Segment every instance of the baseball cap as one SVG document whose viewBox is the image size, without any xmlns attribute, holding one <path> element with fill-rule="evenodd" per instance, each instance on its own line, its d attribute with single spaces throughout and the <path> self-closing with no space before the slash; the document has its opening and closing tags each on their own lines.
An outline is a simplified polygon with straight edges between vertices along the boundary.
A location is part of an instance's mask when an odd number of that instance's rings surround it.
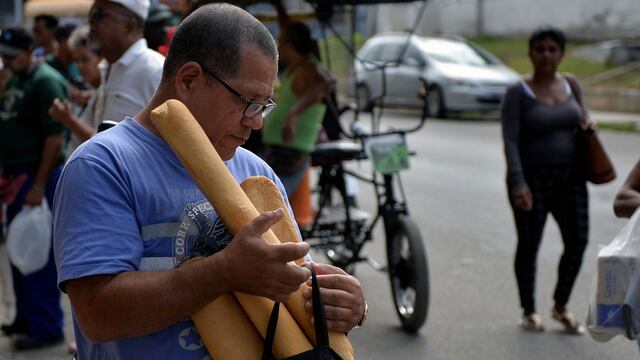
<svg viewBox="0 0 640 360">
<path fill-rule="evenodd" d="M 2 30 L 0 34 L 0 54 L 10 56 L 16 56 L 22 52 L 34 46 L 34 39 L 28 31 L 20 27 L 11 27 Z"/>
<path fill-rule="evenodd" d="M 109 0 L 109 1 L 120 4 L 144 20 L 146 20 L 149 12 L 150 0 Z"/>
</svg>

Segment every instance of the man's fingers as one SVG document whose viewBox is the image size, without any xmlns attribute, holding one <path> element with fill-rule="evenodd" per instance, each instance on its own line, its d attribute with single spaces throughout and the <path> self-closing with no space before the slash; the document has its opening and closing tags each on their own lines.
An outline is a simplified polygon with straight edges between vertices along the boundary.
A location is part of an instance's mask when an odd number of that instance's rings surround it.
<svg viewBox="0 0 640 360">
<path fill-rule="evenodd" d="M 348 275 L 344 270 L 338 267 L 327 264 L 321 264 L 313 262 L 311 262 L 312 265 L 317 275 L 339 274 L 344 275 Z"/>
<path fill-rule="evenodd" d="M 285 263 L 290 261 L 294 261 L 306 256 L 309 250 L 309 244 L 305 242 L 286 242 L 288 243 L 276 244 L 273 245 L 274 250 L 277 254 L 278 259 Z M 306 274 L 310 275 L 310 270 L 303 267 L 298 267 Z"/>
<path fill-rule="evenodd" d="M 253 235 L 260 236 L 264 233 L 269 230 L 271 226 L 278 222 L 284 215 L 284 211 L 281 207 L 273 211 L 268 211 L 261 214 L 250 222 L 246 227 L 245 230 L 252 233 Z"/>
</svg>

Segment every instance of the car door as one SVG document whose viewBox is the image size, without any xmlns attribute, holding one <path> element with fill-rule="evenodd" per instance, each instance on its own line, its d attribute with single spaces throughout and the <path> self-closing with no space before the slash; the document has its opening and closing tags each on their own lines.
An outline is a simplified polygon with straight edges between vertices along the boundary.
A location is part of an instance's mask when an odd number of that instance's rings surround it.
<svg viewBox="0 0 640 360">
<path fill-rule="evenodd" d="M 388 88 L 390 97 L 394 104 L 410 106 L 417 106 L 421 104 L 421 100 L 416 96 L 421 87 L 420 77 L 423 72 L 426 65 L 425 59 L 414 45 L 410 44 L 397 66 L 388 69 Z"/>
<path fill-rule="evenodd" d="M 366 90 L 370 99 L 376 98 L 380 96 L 382 92 L 382 73 L 379 68 L 381 64 L 381 53 L 384 52 L 385 46 L 385 42 L 379 42 L 372 45 L 360 53 L 361 61 L 358 61 L 357 65 L 358 73 L 358 84 L 366 87 Z"/>
</svg>

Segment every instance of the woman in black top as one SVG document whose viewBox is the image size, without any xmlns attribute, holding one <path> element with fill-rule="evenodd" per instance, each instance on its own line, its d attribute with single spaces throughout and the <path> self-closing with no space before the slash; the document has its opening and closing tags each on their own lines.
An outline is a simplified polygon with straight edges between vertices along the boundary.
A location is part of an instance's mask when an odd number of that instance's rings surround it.
<svg viewBox="0 0 640 360">
<path fill-rule="evenodd" d="M 516 225 L 518 240 L 515 262 L 515 271 L 523 313 L 521 327 L 531 331 L 544 331 L 544 326 L 536 310 L 534 297 L 537 254 L 547 216 L 550 212 L 559 226 L 564 244 L 564 249 L 558 269 L 558 280 L 554 294 L 555 303 L 551 312 L 552 318 L 559 321 L 568 333 L 579 334 L 584 333 L 584 328 L 566 308 L 572 288 L 580 268 L 588 237 L 588 198 L 585 177 L 581 169 L 576 165 L 577 149 L 576 143 L 579 127 L 592 125 L 583 120 L 586 118 L 578 100 L 582 95 L 575 79 L 558 74 L 557 69 L 564 55 L 565 38 L 562 32 L 552 27 L 535 31 L 529 40 L 529 56 L 534 68 L 533 72 L 507 91 L 502 107 L 502 122 L 504 145 L 507 164 L 507 187 Z"/>
</svg>

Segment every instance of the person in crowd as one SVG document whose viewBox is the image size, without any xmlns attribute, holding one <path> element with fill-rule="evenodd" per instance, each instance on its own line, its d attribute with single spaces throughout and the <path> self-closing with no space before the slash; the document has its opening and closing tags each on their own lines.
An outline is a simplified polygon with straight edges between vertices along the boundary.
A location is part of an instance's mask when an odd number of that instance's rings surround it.
<svg viewBox="0 0 640 360">
<path fill-rule="evenodd" d="M 59 23 L 58 18 L 52 15 L 44 14 L 35 16 L 32 30 L 36 43 L 38 47 L 34 51 L 34 57 L 43 58 L 51 54 L 55 54 L 57 46 L 57 43 L 55 39 L 55 31 L 57 28 Z"/>
<path fill-rule="evenodd" d="M 632 169 L 621 188 L 619 190 L 613 203 L 614 213 L 619 217 L 630 218 L 636 210 L 640 207 L 640 160 L 639 160 Z"/>
<path fill-rule="evenodd" d="M 149 48 L 159 52 L 163 55 L 166 56 L 168 52 L 168 47 L 170 39 L 170 35 L 175 31 L 174 24 L 174 16 L 167 5 L 159 3 L 151 3 L 148 16 L 145 22 L 144 33 L 144 37 L 146 40 Z"/>
<path fill-rule="evenodd" d="M 68 102 L 56 99 L 49 109 L 50 115 L 57 121 L 67 126 L 70 131 L 70 136 L 67 142 L 65 153 L 67 158 L 79 145 L 94 135 L 101 121 L 95 117 L 95 89 L 99 87 L 101 79 L 98 65 L 101 60 L 101 56 L 93 49 L 89 45 L 89 26 L 76 29 L 71 35 L 68 40 L 68 45 L 73 56 L 74 61 L 84 82 L 92 88 L 83 92 L 91 95 L 88 100 L 84 100 L 86 95 L 80 95 L 84 103 L 78 115 L 75 115 L 72 105 Z"/>
<path fill-rule="evenodd" d="M 54 35 L 57 45 L 55 53 L 47 55 L 45 59 L 47 63 L 61 74 L 69 83 L 70 90 L 76 92 L 84 89 L 85 87 L 78 69 L 73 60 L 73 54 L 67 43 L 70 36 L 77 26 L 73 23 L 68 23 L 60 26 L 55 30 Z"/>
<path fill-rule="evenodd" d="M 555 303 L 551 311 L 552 318 L 560 322 L 568 334 L 583 334 L 584 328 L 567 309 L 570 295 L 581 266 L 583 254 L 588 242 L 589 219 L 588 212 L 588 196 L 584 171 L 580 164 L 577 143 L 578 130 L 582 127 L 592 126 L 580 104 L 582 94 L 575 78 L 558 74 L 558 67 L 563 58 L 566 40 L 563 32 L 554 28 L 541 28 L 533 33 L 529 40 L 529 57 L 533 66 L 533 72 L 508 89 L 502 104 L 502 128 L 507 168 L 507 187 L 517 232 L 517 247 L 515 257 L 515 271 L 522 310 L 521 328 L 532 331 L 543 331 L 544 327 L 535 305 L 536 260 L 547 216 L 550 212 L 560 228 L 564 249 L 558 268 L 558 278 L 553 297 Z"/>
<path fill-rule="evenodd" d="M 160 81 L 164 59 L 162 55 L 148 48 L 146 41 L 143 37 L 144 22 L 148 14 L 149 0 L 95 0 L 90 10 L 89 16 L 90 24 L 90 39 L 104 58 L 100 65 L 102 76 L 101 85 L 97 92 L 95 116 L 101 120 L 121 121 L 125 116 L 137 114 L 151 97 Z"/>
<path fill-rule="evenodd" d="M 266 120 L 262 132 L 262 140 L 265 146 L 264 157 L 267 162 L 274 170 L 282 181 L 289 196 L 294 192 L 310 164 L 310 154 L 315 147 L 317 137 L 322 125 L 322 121 L 326 110 L 322 100 L 331 91 L 331 78 L 321 66 L 318 59 L 314 54 L 317 47 L 310 30 L 305 24 L 289 20 L 281 1 L 274 1 L 278 14 L 280 30 L 278 41 L 280 60 L 285 69 L 282 76 L 278 96 L 279 105 L 273 115 Z"/>
<path fill-rule="evenodd" d="M 45 201 L 53 208 L 53 198 L 58 178 L 61 170 L 64 127 L 48 115 L 49 106 L 55 98 L 65 99 L 67 82 L 52 67 L 39 61 L 33 56 L 34 38 L 21 27 L 5 28 L 0 34 L 0 55 L 5 66 L 12 70 L 13 75 L 8 81 L 0 103 L 0 158 L 3 175 L 11 179 L 27 175 L 12 205 L 8 206 L 7 217 L 10 223 L 23 206 L 39 206 Z M 22 274 L 12 263 L 12 276 L 16 301 L 16 314 L 14 322 L 0 326 L 4 335 L 18 335 L 12 340 L 15 350 L 24 350 L 57 344 L 63 341 L 63 314 L 60 305 L 60 293 L 56 285 L 56 271 L 52 249 L 49 259 L 43 268 L 30 274 Z"/>
<path fill-rule="evenodd" d="M 164 65 L 162 81 L 149 103 L 133 118 L 128 117 L 109 130 L 93 137 L 75 151 L 64 168 L 54 209 L 54 243 L 60 288 L 68 293 L 72 306 L 79 359 L 202 359 L 209 356 L 189 316 L 222 294 L 239 291 L 282 301 L 308 279 L 310 270 L 286 262 L 305 256 L 310 248 L 305 242 L 267 244 L 261 234 L 283 217 L 283 209 L 263 213 L 233 237 L 230 233 L 150 119 L 150 112 L 170 98 L 182 101 L 194 116 L 221 157 L 239 183 L 249 176 L 263 175 L 275 181 L 282 192 L 282 185 L 268 165 L 252 153 L 240 147 L 252 129 L 257 129 L 275 105 L 271 99 L 277 72 L 277 52 L 274 39 L 264 26 L 244 10 L 228 4 L 215 4 L 201 7 L 184 20 L 177 29 Z M 357 279 L 330 265 L 315 264 L 323 292 L 332 294 L 324 305 L 330 330 L 347 332 L 362 321 L 366 307 L 361 285 Z"/>
</svg>

